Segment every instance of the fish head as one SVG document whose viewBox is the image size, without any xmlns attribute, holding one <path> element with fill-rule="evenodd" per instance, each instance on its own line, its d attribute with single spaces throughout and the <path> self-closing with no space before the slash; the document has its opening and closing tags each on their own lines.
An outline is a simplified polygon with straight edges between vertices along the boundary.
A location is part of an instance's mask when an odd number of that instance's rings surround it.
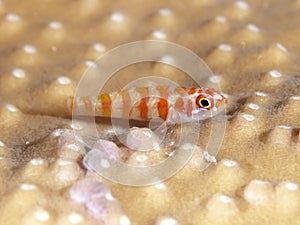
<svg viewBox="0 0 300 225">
<path fill-rule="evenodd" d="M 194 104 L 191 117 L 196 120 L 201 120 L 209 118 L 221 113 L 225 108 L 227 103 L 227 99 L 221 93 L 210 88 L 207 88 L 203 89 L 198 89 L 195 93 L 191 95 L 192 100 Z"/>
</svg>

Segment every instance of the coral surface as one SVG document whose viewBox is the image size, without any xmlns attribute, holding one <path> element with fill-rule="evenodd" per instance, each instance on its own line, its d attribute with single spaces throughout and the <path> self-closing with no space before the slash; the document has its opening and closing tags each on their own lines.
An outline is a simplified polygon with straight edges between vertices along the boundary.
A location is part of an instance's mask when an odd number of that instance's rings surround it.
<svg viewBox="0 0 300 225">
<path fill-rule="evenodd" d="M 125 1 L 97 0 L 0 0 L 0 225 L 64 225 L 79 224 L 148 225 L 277 224 L 300 224 L 300 74 L 300 0 L 237 1 L 231 0 L 187 0 L 145 1 L 129 0 Z M 202 58 L 210 67 L 214 74 L 206 85 L 219 85 L 229 101 L 225 118 L 227 122 L 223 142 L 214 162 L 204 172 L 199 169 L 209 135 L 210 122 L 203 124 L 197 149 L 191 161 L 173 177 L 163 182 L 145 187 L 132 187 L 114 183 L 87 169 L 82 162 L 87 150 L 75 140 L 72 129 L 76 131 L 81 129 L 80 125 L 73 124 L 66 107 L 66 98 L 74 94 L 76 86 L 87 68 L 94 67 L 94 61 L 109 50 L 121 44 L 133 41 L 150 39 L 171 41 L 190 49 Z M 143 63 L 120 70 L 105 88 L 109 90 L 115 90 L 142 75 L 156 74 L 188 87 L 192 82 L 180 71 L 164 64 Z M 156 152 L 143 156 L 120 149 L 109 142 L 102 141 L 102 146 L 95 147 L 94 151 L 100 151 L 103 145 L 108 146 L 106 154 L 113 152 L 113 159 L 120 158 L 134 165 L 139 165 L 149 158 L 153 162 L 162 161 L 168 152 L 161 155 Z M 111 137 L 111 126 L 100 121 L 97 126 L 101 137 Z M 133 133 L 127 137 L 127 142 L 141 148 L 134 140 L 146 138 Z M 105 160 L 102 165 L 109 166 Z"/>
</svg>

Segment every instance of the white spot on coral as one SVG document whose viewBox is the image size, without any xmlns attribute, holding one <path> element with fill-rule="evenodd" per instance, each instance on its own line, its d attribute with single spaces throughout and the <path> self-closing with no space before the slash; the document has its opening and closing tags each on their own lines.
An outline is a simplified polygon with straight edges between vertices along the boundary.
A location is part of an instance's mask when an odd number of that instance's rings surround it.
<svg viewBox="0 0 300 225">
<path fill-rule="evenodd" d="M 39 158 L 35 158 L 36 159 L 32 159 L 30 162 L 32 165 L 37 166 L 44 164 L 45 162 L 43 159 Z"/>
<path fill-rule="evenodd" d="M 172 218 L 170 218 L 164 217 L 166 218 L 161 218 L 157 224 L 158 225 L 177 225 L 178 224 L 176 220 Z"/>
<path fill-rule="evenodd" d="M 153 34 L 154 37 L 158 39 L 165 39 L 166 38 L 166 34 L 164 32 L 160 31 L 154 31 Z"/>
<path fill-rule="evenodd" d="M 298 100 L 296 101 L 300 100 L 300 96 L 293 96 L 289 98 L 292 100 Z"/>
<path fill-rule="evenodd" d="M 166 153 L 167 156 L 172 157 L 175 153 L 175 151 L 173 151 L 169 153 Z"/>
<path fill-rule="evenodd" d="M 249 114 L 245 114 L 244 113 L 243 118 L 248 121 L 252 121 L 255 120 L 255 116 Z"/>
<path fill-rule="evenodd" d="M 220 201 L 227 204 L 228 203 L 232 202 L 233 200 L 233 199 L 225 195 L 219 195 L 219 197 Z"/>
<path fill-rule="evenodd" d="M 218 49 L 225 52 L 229 52 L 232 51 L 232 47 L 230 45 L 226 44 L 220 44 L 218 47 Z"/>
<path fill-rule="evenodd" d="M 67 77 L 63 76 L 61 76 L 57 78 L 57 82 L 62 85 L 67 85 L 71 83 L 71 79 Z"/>
<path fill-rule="evenodd" d="M 122 217 L 121 215 L 120 221 L 120 225 L 130 225 L 131 223 L 128 217 L 124 215 Z"/>
<path fill-rule="evenodd" d="M 35 218 L 40 221 L 44 222 L 48 220 L 49 220 L 50 216 L 48 212 L 47 211 L 43 209 L 40 209 L 36 211 L 35 214 Z"/>
<path fill-rule="evenodd" d="M 119 23 L 124 21 L 124 15 L 123 14 L 119 12 L 116 12 L 111 15 L 111 20 L 115 22 Z"/>
<path fill-rule="evenodd" d="M 37 188 L 36 185 L 30 184 L 21 184 L 20 187 L 22 190 L 33 190 Z"/>
<path fill-rule="evenodd" d="M 166 190 L 166 185 L 163 183 L 159 183 L 155 185 L 155 189 L 156 188 L 159 190 Z"/>
<path fill-rule="evenodd" d="M 281 128 L 286 129 L 291 129 L 293 127 L 286 125 L 280 125 L 277 127 Z"/>
<path fill-rule="evenodd" d="M 86 61 L 85 64 L 89 67 L 96 68 L 97 66 L 97 64 L 95 62 L 91 61 Z"/>
<path fill-rule="evenodd" d="M 244 196 L 247 201 L 254 204 L 265 204 L 272 200 L 274 196 L 274 189 L 273 185 L 269 182 L 260 180 L 252 180 L 247 186 L 244 191 Z"/>
<path fill-rule="evenodd" d="M 243 1 L 238 1 L 234 4 L 237 4 L 235 5 L 242 9 L 246 9 L 245 10 L 249 9 L 249 6 L 247 2 Z"/>
<path fill-rule="evenodd" d="M 111 193 L 107 193 L 106 195 L 105 193 L 105 198 L 110 201 L 112 201 L 116 199 L 113 197 Z"/>
<path fill-rule="evenodd" d="M 16 68 L 17 69 L 15 69 L 12 71 L 12 75 L 17 78 L 20 78 L 21 79 L 25 77 L 25 73 L 24 70 Z"/>
<path fill-rule="evenodd" d="M 255 92 L 256 95 L 262 97 L 268 96 L 267 95 L 267 94 L 263 92 Z"/>
<path fill-rule="evenodd" d="M 291 182 L 287 182 L 286 181 L 285 186 L 289 191 L 295 191 L 299 189 L 299 185 L 295 183 Z"/>
<path fill-rule="evenodd" d="M 258 110 L 260 108 L 257 104 L 251 103 L 248 104 L 249 108 L 256 110 Z"/>
<path fill-rule="evenodd" d="M 72 224 L 77 224 L 82 222 L 83 220 L 83 218 L 80 214 L 76 213 L 71 213 L 68 217 L 69 222 Z"/>
<path fill-rule="evenodd" d="M 223 161 L 223 165 L 227 167 L 233 167 L 237 165 L 237 162 L 232 160 L 227 160 L 227 159 Z"/>
<path fill-rule="evenodd" d="M 270 184 L 270 182 L 261 180 L 254 180 L 250 183 L 252 183 L 260 185 L 266 185 Z"/>
<path fill-rule="evenodd" d="M 104 45 L 100 43 L 95 43 L 93 46 L 96 51 L 100 52 L 104 52 L 106 49 Z"/>
<path fill-rule="evenodd" d="M 1 140 L 0 142 L 0 147 L 4 147 L 5 146 L 3 142 Z"/>
<path fill-rule="evenodd" d="M 16 22 L 20 21 L 20 17 L 18 15 L 11 13 L 10 13 L 6 15 L 5 19 L 10 22 Z"/>
<path fill-rule="evenodd" d="M 24 51 L 29 54 L 35 54 L 37 51 L 35 47 L 31 45 L 25 45 L 23 48 Z"/>
<path fill-rule="evenodd" d="M 110 164 L 108 160 L 104 159 L 103 158 L 100 162 L 101 167 L 105 168 L 109 168 L 110 166 Z"/>
<path fill-rule="evenodd" d="M 62 28 L 62 23 L 55 21 L 49 23 L 49 27 L 52 29 L 58 29 Z"/>
<path fill-rule="evenodd" d="M 279 71 L 275 70 L 271 70 L 269 73 L 272 77 L 277 78 L 282 76 L 282 75 Z"/>
<path fill-rule="evenodd" d="M 172 11 L 170 9 L 166 8 L 162 8 L 160 9 L 159 9 L 158 13 L 163 16 L 167 16 L 172 15 Z"/>
<path fill-rule="evenodd" d="M 260 30 L 256 25 L 252 24 L 248 24 L 247 28 L 251 31 L 256 32 L 260 32 Z"/>
<path fill-rule="evenodd" d="M 137 154 L 136 159 L 138 162 L 143 162 L 147 161 L 148 157 L 144 155 L 138 155 Z"/>
<path fill-rule="evenodd" d="M 224 23 L 227 21 L 226 17 L 222 16 L 219 16 L 215 17 L 215 20 L 219 22 Z"/>
<path fill-rule="evenodd" d="M 287 51 L 286 47 L 281 44 L 282 43 L 277 43 L 276 45 L 281 51 L 286 52 L 287 52 Z"/>
<path fill-rule="evenodd" d="M 73 161 L 63 159 L 59 159 L 58 161 L 58 165 L 61 166 L 67 166 L 73 164 Z"/>
<path fill-rule="evenodd" d="M 227 215 L 233 215 L 237 213 L 238 211 L 238 209 L 235 203 L 234 199 L 231 198 L 231 197 L 224 195 L 220 193 L 216 193 L 210 198 L 206 206 L 207 209 L 209 213 Z"/>
<path fill-rule="evenodd" d="M 14 105 L 10 104 L 6 104 L 6 107 L 8 111 L 13 112 L 17 112 L 18 110 Z"/>
</svg>

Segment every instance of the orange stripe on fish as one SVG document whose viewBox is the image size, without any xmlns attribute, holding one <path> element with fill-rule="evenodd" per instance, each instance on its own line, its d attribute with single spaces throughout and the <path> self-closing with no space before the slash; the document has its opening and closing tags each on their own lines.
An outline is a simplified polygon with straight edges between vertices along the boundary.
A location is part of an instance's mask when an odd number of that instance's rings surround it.
<svg viewBox="0 0 300 225">
<path fill-rule="evenodd" d="M 176 101 L 174 106 L 176 111 L 178 112 L 182 112 L 184 107 L 184 100 L 180 97 L 178 97 Z"/>
<path fill-rule="evenodd" d="M 215 93 L 215 91 L 211 89 L 207 89 L 206 91 L 205 89 L 205 93 L 211 95 L 212 97 Z"/>
<path fill-rule="evenodd" d="M 184 96 L 186 93 L 186 88 L 182 87 L 175 87 L 174 89 L 174 93 L 177 94 L 182 95 L 180 96 Z"/>
<path fill-rule="evenodd" d="M 112 102 L 110 96 L 111 95 L 104 93 L 106 94 L 101 94 L 99 97 L 102 104 L 102 108 L 103 116 L 109 116 L 107 117 L 111 116 L 111 108 Z"/>
<path fill-rule="evenodd" d="M 148 120 L 148 108 L 147 104 L 148 100 L 147 98 L 143 98 L 138 106 L 138 109 L 140 113 L 140 118 L 146 120 Z"/>
<path fill-rule="evenodd" d="M 190 95 L 196 93 L 197 89 L 196 88 L 192 88 L 188 91 L 188 95 L 189 93 Z"/>
<path fill-rule="evenodd" d="M 138 109 L 140 113 L 140 118 L 146 120 L 148 119 L 148 107 L 149 93 L 149 88 L 147 87 L 136 87 L 135 91 L 136 90 L 140 95 L 141 99 L 139 106 L 138 104 Z"/>
<path fill-rule="evenodd" d="M 90 100 L 89 97 L 85 96 L 80 99 L 84 102 L 85 106 L 85 109 L 87 113 L 87 114 L 91 114 L 92 110 L 92 105 Z"/>
<path fill-rule="evenodd" d="M 123 90 L 118 93 L 122 96 L 123 112 L 122 111 L 123 118 L 128 118 L 129 116 L 130 111 L 131 107 L 131 98 L 129 93 L 127 90 Z"/>
<path fill-rule="evenodd" d="M 191 99 L 188 99 L 186 109 L 187 116 L 191 117 L 192 116 L 193 104 Z"/>
<path fill-rule="evenodd" d="M 158 102 L 157 104 L 157 108 L 160 119 L 161 117 L 163 120 L 167 120 L 166 119 L 168 115 L 169 108 L 168 103 L 166 99 L 161 98 Z"/>
<path fill-rule="evenodd" d="M 76 110 L 76 102 L 74 100 L 74 96 L 69 96 L 67 99 L 67 106 L 69 111 L 71 112 Z"/>
</svg>

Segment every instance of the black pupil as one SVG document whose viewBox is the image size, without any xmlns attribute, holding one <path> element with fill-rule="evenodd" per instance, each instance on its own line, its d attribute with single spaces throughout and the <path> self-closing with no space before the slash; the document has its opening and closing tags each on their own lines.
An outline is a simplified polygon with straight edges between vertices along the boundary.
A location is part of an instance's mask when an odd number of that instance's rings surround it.
<svg viewBox="0 0 300 225">
<path fill-rule="evenodd" d="M 201 100 L 201 104 L 204 108 L 205 107 L 209 106 L 209 104 L 208 100 L 204 99 Z"/>
</svg>

